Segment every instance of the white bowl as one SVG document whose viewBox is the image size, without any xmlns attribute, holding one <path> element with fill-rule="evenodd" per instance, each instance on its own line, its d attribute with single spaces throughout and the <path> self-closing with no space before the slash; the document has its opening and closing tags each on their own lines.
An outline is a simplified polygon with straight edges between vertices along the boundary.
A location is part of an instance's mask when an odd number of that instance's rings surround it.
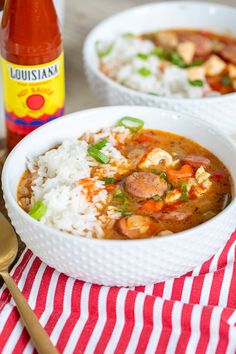
<svg viewBox="0 0 236 354">
<path fill-rule="evenodd" d="M 170 236 L 140 240 L 108 240 L 88 239 L 74 236 L 61 232 L 37 222 L 20 208 L 16 200 L 16 193 L 19 180 L 26 167 L 26 161 L 28 157 L 36 156 L 46 151 L 66 137 L 78 136 L 88 130 L 97 130 L 103 127 L 110 126 L 123 116 L 133 116 L 143 118 L 146 127 L 170 131 L 198 141 L 202 145 L 216 154 L 227 166 L 236 182 L 236 149 L 231 140 L 203 122 L 195 122 L 188 116 L 154 108 L 135 106 L 118 106 L 93 109 L 72 114 L 64 118 L 58 119 L 41 127 L 22 140 L 11 153 L 5 163 L 3 171 L 2 180 L 5 201 L 8 212 L 15 229 L 27 246 L 41 259 L 49 265 L 70 276 L 89 282 L 113 286 L 129 286 L 140 285 L 162 281 L 171 277 L 179 276 L 189 271 L 214 254 L 229 238 L 235 227 L 236 199 L 223 211 L 210 221 L 189 230 Z"/>
<path fill-rule="evenodd" d="M 236 105 L 236 93 L 216 97 L 196 99 L 180 98 L 170 98 L 153 96 L 127 88 L 111 80 L 100 71 L 98 65 L 98 60 L 95 48 L 95 42 L 98 40 L 111 40 L 119 34 L 127 32 L 131 32 L 137 34 L 155 30 L 175 28 L 189 28 L 204 29 L 220 33 L 227 33 L 236 36 L 236 8 L 233 7 L 210 3 L 181 1 L 169 2 L 165 2 L 159 3 L 154 3 L 136 7 L 113 16 L 104 21 L 93 29 L 88 36 L 84 45 L 84 59 L 85 69 L 88 81 L 92 90 L 101 101 L 107 105 L 128 104 L 153 106 L 190 114 L 211 122 L 216 126 L 236 138 L 236 121 L 235 117 Z"/>
</svg>

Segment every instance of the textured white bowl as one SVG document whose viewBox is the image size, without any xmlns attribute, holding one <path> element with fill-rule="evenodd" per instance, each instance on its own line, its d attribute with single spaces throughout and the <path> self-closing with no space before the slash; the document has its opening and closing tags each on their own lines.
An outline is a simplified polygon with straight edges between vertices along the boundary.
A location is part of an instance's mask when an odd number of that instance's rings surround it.
<svg viewBox="0 0 236 354">
<path fill-rule="evenodd" d="M 204 29 L 220 33 L 229 33 L 236 36 L 236 8 L 212 3 L 194 2 L 180 1 L 170 2 L 154 3 L 136 7 L 113 16 L 104 21 L 93 29 L 88 36 L 84 45 L 84 61 L 85 69 L 88 81 L 92 90 L 101 101 L 107 105 L 128 104 L 153 106 L 185 113 L 189 113 L 204 120 L 209 121 L 219 128 L 236 138 L 236 93 L 226 95 L 215 98 L 189 99 L 182 99 L 159 97 L 146 94 L 125 87 L 113 81 L 104 75 L 98 68 L 98 60 L 95 49 L 95 42 L 98 40 L 111 40 L 119 34 L 126 32 L 131 32 L 137 34 L 160 29 L 179 28 L 195 28 Z"/>
<path fill-rule="evenodd" d="M 144 120 L 146 127 L 170 131 L 198 141 L 202 145 L 216 154 L 225 164 L 231 172 L 235 182 L 236 180 L 236 149 L 231 140 L 204 123 L 193 121 L 191 117 L 155 108 L 128 106 L 119 106 L 93 109 L 72 114 L 66 117 L 58 119 L 43 126 L 29 135 L 19 143 L 6 160 L 3 171 L 2 180 L 5 201 L 10 218 L 17 232 L 29 248 L 47 264 L 66 274 L 89 282 L 113 286 L 131 286 L 152 283 L 180 275 L 192 269 L 211 256 L 226 242 L 235 227 L 236 200 L 235 200 L 221 213 L 213 219 L 195 228 L 170 236 L 140 240 L 122 241 L 87 239 L 66 234 L 44 225 L 32 218 L 19 207 L 16 200 L 16 193 L 19 180 L 26 167 L 26 161 L 28 157 L 37 156 L 67 137 L 78 136 L 88 130 L 97 130 L 106 126 L 110 126 L 123 116 L 130 116 L 139 117 Z"/>
</svg>

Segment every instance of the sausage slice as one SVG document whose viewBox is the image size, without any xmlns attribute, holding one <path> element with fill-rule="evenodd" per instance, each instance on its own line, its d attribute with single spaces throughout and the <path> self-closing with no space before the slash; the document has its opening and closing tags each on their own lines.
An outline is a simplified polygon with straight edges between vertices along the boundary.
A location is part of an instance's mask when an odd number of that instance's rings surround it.
<svg viewBox="0 0 236 354">
<path fill-rule="evenodd" d="M 175 222 L 186 220 L 188 218 L 192 216 L 192 212 L 190 211 L 184 211 L 178 210 L 180 211 L 170 211 L 162 214 L 161 219 L 162 220 L 164 221 Z"/>
<path fill-rule="evenodd" d="M 186 33 L 188 32 L 179 34 L 179 38 L 181 41 L 189 41 L 194 43 L 196 47 L 195 54 L 196 56 L 201 57 L 205 57 L 209 55 L 213 50 L 213 44 L 212 40 L 208 38 L 201 34 L 193 33 Z"/>
<path fill-rule="evenodd" d="M 118 232 L 123 235 L 131 239 L 134 238 L 150 237 L 150 236 L 154 235 L 155 231 L 155 226 L 151 218 L 146 216 L 136 215 L 131 215 L 133 216 L 124 217 L 117 221 L 115 227 Z"/>
<path fill-rule="evenodd" d="M 220 53 L 220 54 L 223 58 L 224 59 L 231 62 L 231 63 L 236 64 L 236 45 L 234 44 L 230 44 L 226 46 L 225 46 Z"/>
<path fill-rule="evenodd" d="M 183 162 L 188 164 L 195 168 L 198 168 L 202 166 L 205 168 L 209 167 L 211 163 L 209 159 L 203 156 L 191 155 L 188 156 L 182 159 Z"/>
<path fill-rule="evenodd" d="M 126 190 L 131 196 L 143 199 L 150 198 L 155 195 L 163 196 L 168 187 L 168 185 L 166 181 L 155 174 L 151 172 L 134 172 L 126 178 L 125 183 L 125 188 Z"/>
</svg>

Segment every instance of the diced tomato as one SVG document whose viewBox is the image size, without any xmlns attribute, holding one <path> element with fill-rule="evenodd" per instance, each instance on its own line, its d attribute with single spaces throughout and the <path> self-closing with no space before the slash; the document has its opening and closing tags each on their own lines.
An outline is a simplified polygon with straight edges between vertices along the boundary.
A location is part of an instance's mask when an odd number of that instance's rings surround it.
<svg viewBox="0 0 236 354">
<path fill-rule="evenodd" d="M 142 133 L 140 134 L 139 134 L 135 140 L 137 141 L 135 142 L 142 143 L 156 143 L 158 141 L 157 136 L 150 134 L 146 133 Z"/>
<path fill-rule="evenodd" d="M 108 186 L 107 184 L 105 188 L 108 193 L 113 193 L 114 191 L 117 187 L 117 185 L 115 184 L 108 184 Z"/>
<path fill-rule="evenodd" d="M 172 169 L 168 167 L 166 168 L 166 172 L 168 179 L 174 181 L 178 179 L 187 178 L 193 177 L 194 173 L 193 168 L 189 165 L 186 164 L 182 166 L 181 169 L 177 170 Z"/>
<path fill-rule="evenodd" d="M 152 199 L 149 200 L 145 202 L 140 206 L 139 211 L 143 212 L 154 213 L 161 211 L 164 205 L 164 202 L 162 201 L 156 201 Z"/>
<path fill-rule="evenodd" d="M 226 177 L 226 174 L 224 170 L 217 170 L 211 174 L 213 175 L 211 176 L 214 181 L 219 182 Z"/>
</svg>

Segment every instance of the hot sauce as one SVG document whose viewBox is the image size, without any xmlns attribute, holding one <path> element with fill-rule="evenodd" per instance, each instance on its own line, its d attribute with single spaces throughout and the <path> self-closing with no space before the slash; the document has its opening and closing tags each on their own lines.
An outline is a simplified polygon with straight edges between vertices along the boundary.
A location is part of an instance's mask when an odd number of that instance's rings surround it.
<svg viewBox="0 0 236 354">
<path fill-rule="evenodd" d="M 64 114 L 64 65 L 62 45 L 62 39 L 57 16 L 52 0 L 6 0 L 5 2 L 1 28 L 1 48 L 5 115 L 7 134 L 7 144 L 9 151 L 26 135 L 36 128 L 43 124 Z"/>
</svg>

